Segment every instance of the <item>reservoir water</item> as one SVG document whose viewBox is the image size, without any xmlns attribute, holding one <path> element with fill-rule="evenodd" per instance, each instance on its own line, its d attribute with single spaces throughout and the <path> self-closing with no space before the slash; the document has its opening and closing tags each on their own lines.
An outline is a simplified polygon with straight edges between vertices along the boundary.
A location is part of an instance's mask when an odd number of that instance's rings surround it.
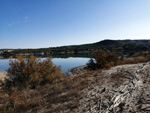
<svg viewBox="0 0 150 113">
<path fill-rule="evenodd" d="M 52 60 L 55 65 L 60 66 L 62 67 L 60 68 L 64 71 L 68 71 L 67 70 L 72 68 L 75 67 L 82 65 L 85 65 L 89 60 L 89 58 L 75 57 L 70 57 L 68 58 L 53 58 Z M 5 70 L 9 68 L 9 59 L 0 59 L 0 71 L 7 71 Z M 46 58 L 41 58 L 44 59 Z"/>
</svg>

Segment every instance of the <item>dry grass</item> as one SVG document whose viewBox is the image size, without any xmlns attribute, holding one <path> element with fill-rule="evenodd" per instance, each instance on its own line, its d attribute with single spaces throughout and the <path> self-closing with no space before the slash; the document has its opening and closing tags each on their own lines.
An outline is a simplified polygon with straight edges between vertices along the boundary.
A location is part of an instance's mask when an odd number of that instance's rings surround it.
<svg viewBox="0 0 150 113">
<path fill-rule="evenodd" d="M 124 59 L 121 63 L 122 64 L 131 64 L 142 63 L 150 61 L 150 56 L 145 57 L 141 56 L 136 56 L 138 57 L 133 57 Z"/>
<path fill-rule="evenodd" d="M 69 113 L 75 109 L 77 109 L 79 106 L 79 102 L 82 89 L 83 90 L 88 87 L 92 85 L 95 85 L 98 81 L 99 77 L 103 77 L 102 76 L 95 73 L 95 71 L 90 71 L 88 72 L 80 75 L 74 76 L 67 76 L 56 82 L 52 84 L 46 84 L 42 86 L 39 86 L 34 89 L 26 88 L 24 90 L 20 90 L 13 88 L 12 90 L 12 94 L 9 96 L 10 95 L 4 96 L 5 95 L 1 94 L 5 92 L 1 92 L 0 100 L 4 100 L 0 102 L 1 105 L 0 108 L 1 113 L 20 113 L 30 113 L 34 111 L 37 111 L 43 113 L 63 112 L 67 112 Z M 98 71 L 101 72 L 101 70 Z"/>
<path fill-rule="evenodd" d="M 0 111 L 4 113 L 6 112 L 7 113 L 11 112 L 15 113 L 24 112 L 22 113 L 30 112 L 34 110 L 41 110 L 41 108 L 43 112 L 48 112 L 53 111 L 58 112 L 63 111 L 67 109 L 70 109 L 70 111 L 77 107 L 78 106 L 79 94 L 79 90 L 81 89 L 80 84 L 78 84 L 76 80 L 74 82 L 72 77 L 65 77 L 64 79 L 57 82 L 58 83 L 51 84 L 47 84 L 43 86 L 40 86 L 33 90 L 27 88 L 21 91 L 18 90 L 14 88 L 13 90 L 12 88 L 12 93 L 9 97 L 7 94 L 7 98 L 2 94 L 5 92 L 1 92 L 1 103 L 0 101 L 1 106 L 0 107 Z M 83 87 L 83 84 L 82 85 Z M 59 105 L 60 104 L 62 105 Z"/>
<path fill-rule="evenodd" d="M 3 98 L 4 101 L 2 102 L 1 100 L 1 104 L 4 104 L 0 107 L 0 111 L 3 112 L 9 113 L 10 111 L 11 113 L 14 112 L 12 113 L 26 112 L 30 109 L 34 109 L 39 107 L 45 104 L 45 102 L 43 98 L 42 97 L 42 96 L 38 91 L 34 90 L 34 91 L 30 89 L 26 88 L 28 89 L 25 89 L 21 91 L 15 90 L 17 89 L 13 89 L 11 96 L 8 96 L 7 94 L 7 99 L 4 95 Z"/>
</svg>

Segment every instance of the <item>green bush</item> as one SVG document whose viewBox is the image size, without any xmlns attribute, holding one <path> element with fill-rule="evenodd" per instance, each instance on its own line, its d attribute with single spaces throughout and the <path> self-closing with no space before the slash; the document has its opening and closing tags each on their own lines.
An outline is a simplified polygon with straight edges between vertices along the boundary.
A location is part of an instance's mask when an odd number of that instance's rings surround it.
<svg viewBox="0 0 150 113">
<path fill-rule="evenodd" d="M 86 69 L 91 70 L 95 70 L 96 68 L 96 64 L 93 58 L 91 58 L 87 64 L 85 65 L 87 65 Z"/>
</svg>

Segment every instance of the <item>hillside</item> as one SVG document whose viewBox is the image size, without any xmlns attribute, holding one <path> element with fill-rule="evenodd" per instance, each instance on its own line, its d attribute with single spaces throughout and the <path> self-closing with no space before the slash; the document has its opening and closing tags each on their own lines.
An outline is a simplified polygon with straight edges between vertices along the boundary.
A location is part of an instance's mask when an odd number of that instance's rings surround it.
<svg viewBox="0 0 150 113">
<path fill-rule="evenodd" d="M 43 48 L 35 49 L 18 49 L 8 53 L 7 52 L 4 54 L 9 54 L 13 55 L 23 53 L 34 53 L 36 55 L 44 55 L 44 54 L 48 55 L 65 54 L 86 54 L 95 52 L 96 49 L 102 49 L 106 51 L 112 51 L 121 54 L 125 54 L 134 51 L 134 52 L 145 51 L 150 51 L 150 40 L 105 40 L 98 42 L 89 44 L 77 45 L 64 46 L 56 47 Z"/>
<path fill-rule="evenodd" d="M 116 51 L 117 53 L 117 50 L 123 52 L 138 51 L 148 51 L 150 46 L 150 40 L 104 40 L 93 44 L 93 46 L 99 48 L 103 49 L 104 48 L 112 51 Z"/>
</svg>

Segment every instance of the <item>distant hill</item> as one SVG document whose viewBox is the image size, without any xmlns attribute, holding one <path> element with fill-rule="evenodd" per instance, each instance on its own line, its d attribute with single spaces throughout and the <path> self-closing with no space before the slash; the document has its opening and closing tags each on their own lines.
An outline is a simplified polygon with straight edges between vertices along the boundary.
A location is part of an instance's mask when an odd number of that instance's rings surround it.
<svg viewBox="0 0 150 113">
<path fill-rule="evenodd" d="M 97 44 L 101 46 L 118 46 L 119 45 L 120 46 L 126 44 L 150 44 L 150 40 L 105 40 L 98 42 L 94 43 L 94 45 Z"/>
<path fill-rule="evenodd" d="M 117 52 L 129 52 L 133 51 L 137 52 L 142 51 L 150 51 L 150 40 L 104 40 L 93 44 L 93 46 L 97 47 L 98 48 L 103 48 L 101 49 L 106 48 L 104 49 L 112 51 Z"/>
<path fill-rule="evenodd" d="M 133 52 L 146 51 L 150 51 L 150 40 L 104 40 L 94 43 L 89 44 L 75 45 L 66 46 L 56 47 L 43 48 L 35 49 L 18 49 L 13 51 L 12 54 L 27 53 L 50 54 L 69 54 L 72 53 L 70 54 L 82 53 L 80 54 L 85 53 L 91 53 L 96 51 L 94 50 L 101 49 L 102 49 L 106 51 L 110 51 L 123 54 L 126 53 L 131 52 L 135 51 Z"/>
</svg>

